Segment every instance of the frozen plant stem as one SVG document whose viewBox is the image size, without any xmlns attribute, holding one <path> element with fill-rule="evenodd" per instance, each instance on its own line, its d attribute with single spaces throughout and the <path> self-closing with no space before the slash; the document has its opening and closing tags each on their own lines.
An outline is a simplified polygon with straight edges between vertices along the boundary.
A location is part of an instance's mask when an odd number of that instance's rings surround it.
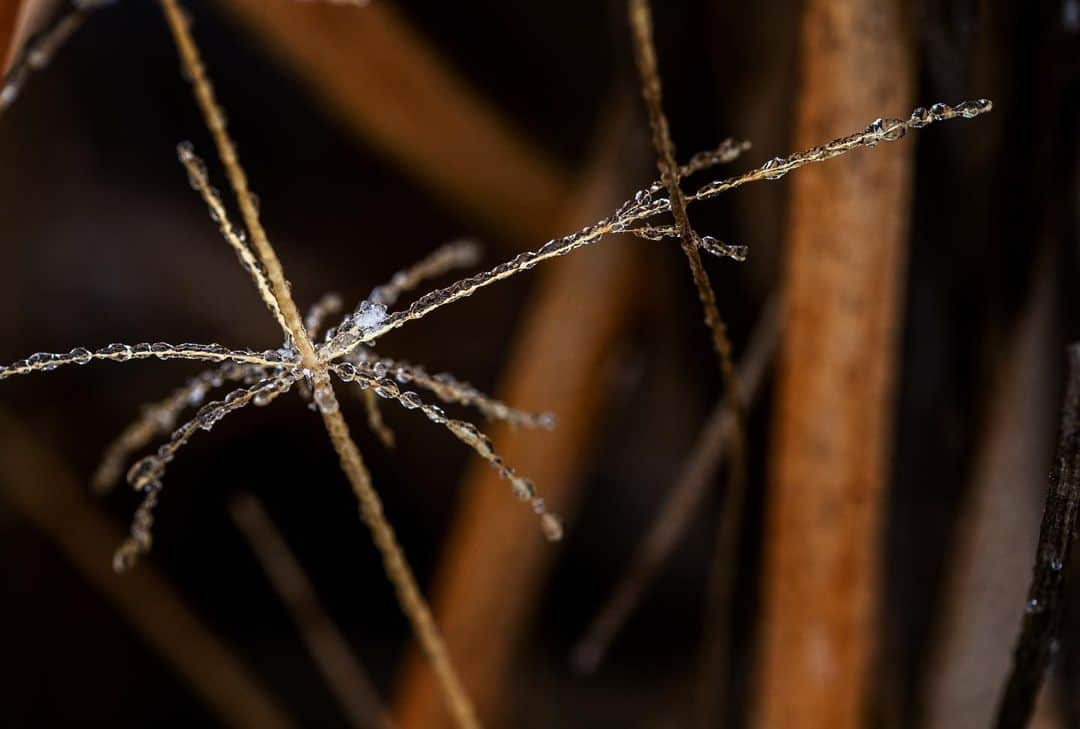
<svg viewBox="0 0 1080 729">
<path fill-rule="evenodd" d="M 1067 350 L 1068 378 L 1054 469 L 1051 474 L 1042 521 L 1030 589 L 1014 654 L 1013 664 L 1001 697 L 995 724 L 996 729 L 1023 729 L 1029 722 L 1038 693 L 1056 648 L 1062 613 L 1062 598 L 1072 545 L 1075 538 L 1080 512 L 1080 343 L 1074 343 Z"/>
<path fill-rule="evenodd" d="M 442 639 L 391 526 L 383 515 L 382 506 L 358 448 L 351 438 L 331 384 L 326 364 L 317 357 L 287 283 L 280 263 L 262 226 L 243 171 L 216 100 L 185 17 L 176 0 L 160 0 L 177 47 L 182 64 L 192 82 L 196 98 L 224 165 L 257 254 L 266 271 L 272 293 L 305 369 L 310 371 L 320 412 L 341 465 L 359 501 L 361 513 L 381 554 L 388 577 L 394 585 L 402 608 L 410 620 L 418 640 L 436 673 L 452 716 L 460 727 L 479 727 L 469 699 L 458 678 Z"/>
<path fill-rule="evenodd" d="M 629 13 L 636 62 L 641 80 L 642 95 L 646 105 L 661 179 L 668 192 L 671 210 L 696 289 L 704 311 L 705 323 L 709 330 L 723 380 L 724 400 L 731 413 L 729 476 L 714 563 L 723 567 L 715 570 L 710 582 L 705 643 L 702 662 L 702 683 L 715 680 L 715 685 L 705 687 L 701 694 L 711 698 L 699 702 L 708 714 L 715 706 L 717 693 L 725 691 L 724 676 L 716 676 L 712 666 L 728 658 L 712 654 L 726 652 L 729 609 L 728 603 L 734 590 L 735 567 L 727 567 L 736 560 L 735 552 L 747 478 L 746 433 L 743 396 L 733 362 L 732 346 L 718 308 L 715 294 L 703 265 L 699 250 L 703 241 L 689 223 L 686 198 L 681 188 L 674 146 L 662 104 L 662 88 L 653 38 L 653 27 L 649 0 L 629 0 Z M 716 717 L 705 718 L 706 725 Z"/>
<path fill-rule="evenodd" d="M 713 347 L 718 357 L 728 397 L 734 404 L 737 412 L 740 408 L 732 382 L 735 377 L 731 344 L 717 306 L 715 295 L 703 266 L 699 250 L 702 241 L 689 223 L 686 198 L 680 186 L 679 168 L 675 160 L 675 148 L 670 135 L 669 125 L 662 107 L 662 89 L 653 39 L 652 17 L 648 0 L 629 0 L 629 15 L 633 38 L 635 59 L 641 79 L 641 92 L 647 108 L 652 136 L 662 183 L 666 187 L 682 248 L 687 258 L 693 279 L 704 310 L 706 324 L 711 331 Z"/>
<path fill-rule="evenodd" d="M 259 221 L 255 204 L 184 16 L 175 0 L 161 0 L 184 66 L 235 193 L 248 230 L 233 227 L 216 192 L 207 183 L 205 171 L 189 144 L 177 148 L 190 178 L 285 334 L 285 343 L 277 349 L 260 352 L 230 349 L 214 344 L 115 344 L 95 350 L 78 347 L 65 354 L 40 353 L 0 368 L 0 379 L 96 361 L 187 359 L 215 364 L 218 368 L 200 374 L 184 388 L 157 404 L 109 450 L 100 482 L 115 481 L 118 462 L 157 433 L 167 432 L 184 408 L 200 404 L 207 390 L 238 379 L 247 384 L 200 408 L 193 418 L 181 425 L 155 454 L 144 457 L 128 471 L 128 483 L 146 495 L 135 516 L 130 540 L 121 547 L 116 564 L 122 570 L 150 546 L 150 530 L 166 464 L 199 429 L 208 430 L 226 415 L 248 404 L 266 405 L 296 384 L 302 395 L 313 398 L 383 557 L 385 567 L 439 680 L 440 687 L 458 725 L 475 726 L 473 713 L 428 610 L 382 511 L 361 457 L 349 434 L 330 381 L 331 374 L 424 415 L 480 454 L 534 510 L 548 539 L 558 539 L 562 528 L 528 480 L 518 476 L 493 450 L 489 439 L 469 422 L 448 419 L 440 408 L 424 403 L 416 393 L 401 390 L 397 383 L 414 381 L 443 400 L 474 405 L 490 418 L 524 425 L 550 427 L 550 418 L 517 412 L 460 382 L 427 376 L 418 369 L 370 357 L 370 347 L 381 335 L 498 282 L 600 240 L 612 233 L 628 233 L 647 239 L 684 238 L 685 226 L 653 223 L 653 218 L 673 211 L 671 199 L 657 195 L 679 178 L 734 159 L 747 145 L 729 141 L 712 150 L 696 155 L 673 176 L 640 190 L 607 218 L 492 268 L 421 296 L 409 305 L 388 315 L 387 308 L 400 294 L 424 278 L 469 259 L 468 247 L 450 247 L 373 292 L 316 346 L 303 325 L 278 260 Z M 970 118 L 989 109 L 989 101 L 981 100 L 952 107 L 942 104 L 914 111 L 909 120 L 877 120 L 863 131 L 785 158 L 776 158 L 745 174 L 708 183 L 682 199 L 683 204 L 711 198 L 748 182 L 776 178 L 806 164 L 823 161 L 860 147 L 899 139 L 907 129 L 958 116 Z M 712 254 L 742 260 L 747 249 L 692 234 L 693 244 Z M 313 332 L 322 322 L 329 307 L 324 299 L 310 314 Z M 396 381 L 386 378 L 392 364 Z M 254 251 L 247 247 L 250 234 Z"/>
</svg>

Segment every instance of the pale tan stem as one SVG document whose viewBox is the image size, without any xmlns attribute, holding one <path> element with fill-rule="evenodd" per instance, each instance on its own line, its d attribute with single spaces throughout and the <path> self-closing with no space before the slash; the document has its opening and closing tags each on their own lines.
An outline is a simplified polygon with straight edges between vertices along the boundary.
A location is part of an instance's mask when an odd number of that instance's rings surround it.
<svg viewBox="0 0 1080 729">
<path fill-rule="evenodd" d="M 292 297 L 281 265 L 262 226 L 243 171 L 201 60 L 187 21 L 176 0 L 160 0 L 171 30 L 183 65 L 193 85 L 196 98 L 225 168 L 256 251 L 265 269 L 274 295 L 305 367 L 311 371 L 316 397 L 326 428 L 344 471 L 359 501 L 361 513 L 382 556 L 388 577 L 394 585 L 403 610 L 411 621 L 418 640 L 432 665 L 451 713 L 460 727 L 479 727 L 469 699 L 457 676 L 441 637 L 392 528 L 383 515 L 381 502 L 371 482 L 370 475 L 342 417 L 326 366 L 317 356 Z"/>
</svg>

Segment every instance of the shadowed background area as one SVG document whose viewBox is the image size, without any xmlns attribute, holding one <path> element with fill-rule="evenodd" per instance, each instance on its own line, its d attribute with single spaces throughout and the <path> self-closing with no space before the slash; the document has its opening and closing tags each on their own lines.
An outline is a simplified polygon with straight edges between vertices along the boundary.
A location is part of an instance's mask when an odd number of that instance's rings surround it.
<svg viewBox="0 0 1080 729">
<path fill-rule="evenodd" d="M 691 727 L 713 611 L 706 599 L 725 483 L 722 468 L 671 555 L 595 673 L 578 675 L 569 656 L 654 518 L 722 389 L 679 245 L 617 237 L 453 305 L 380 340 L 378 352 L 451 373 L 528 410 L 555 410 L 559 431 L 495 431 L 495 444 L 567 517 L 565 541 L 546 546 L 529 513 L 452 438 L 412 412 L 382 407 L 397 444 L 388 451 L 366 427 L 361 398 L 343 395 L 344 409 L 405 550 L 447 628 L 452 651 L 491 725 L 526 727 Z M 858 119 L 907 115 L 916 104 L 991 97 L 994 113 L 906 135 L 913 163 L 899 314 L 883 516 L 872 550 L 881 582 L 865 712 L 874 726 L 969 726 L 972 702 L 991 716 L 1026 592 L 1062 390 L 1062 345 L 1075 336 L 1080 148 L 1080 9 L 1070 0 L 1029 8 L 997 2 L 899 3 L 911 31 L 911 106 L 847 109 Z M 291 548 L 328 616 L 403 726 L 431 726 L 422 665 L 321 425 L 294 391 L 265 409 L 244 410 L 193 441 L 169 468 L 149 557 L 128 577 L 107 568 L 138 499 L 127 487 L 95 499 L 87 485 L 102 451 L 147 402 L 162 397 L 198 369 L 187 363 L 146 361 L 62 369 L 0 384 L 0 721 L 18 727 L 73 723 L 178 726 L 281 720 L 312 727 L 349 723 L 227 507 L 238 493 L 254 493 Z M 269 230 L 302 309 L 327 291 L 340 291 L 348 306 L 441 243 L 468 236 L 482 242 L 487 266 L 603 217 L 656 176 L 622 2 L 390 2 L 358 8 L 272 0 L 191 1 L 194 29 Z M 220 186 L 226 186 L 157 4 L 124 0 L 96 12 L 0 118 L 0 361 L 116 341 L 198 341 L 259 349 L 276 346 L 277 329 L 176 162 L 175 144 L 191 139 Z M 654 8 L 664 101 L 681 159 L 732 136 L 755 145 L 732 168 L 738 172 L 791 150 L 805 62 L 799 52 L 803 4 L 792 0 L 749 9 L 710 0 L 686 0 Z M 690 209 L 698 231 L 751 247 L 748 261 L 706 261 L 739 358 L 783 271 L 792 173 Z M 772 423 L 771 381 L 749 410 L 749 480 L 735 565 L 720 713 L 725 727 L 748 721 L 754 699 Z M 1080 726 L 1080 610 L 1067 617 L 1043 726 Z M 853 156 L 897 154 L 893 144 Z"/>
</svg>

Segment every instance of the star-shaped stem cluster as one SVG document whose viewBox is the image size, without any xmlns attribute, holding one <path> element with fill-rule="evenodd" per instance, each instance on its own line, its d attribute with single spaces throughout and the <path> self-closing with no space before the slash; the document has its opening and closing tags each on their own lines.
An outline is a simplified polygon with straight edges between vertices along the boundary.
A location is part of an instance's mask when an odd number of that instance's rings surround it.
<svg viewBox="0 0 1080 729">
<path fill-rule="evenodd" d="M 440 406 L 427 401 L 407 384 L 427 392 L 440 402 L 472 406 L 487 418 L 525 427 L 553 428 L 554 416 L 520 411 L 447 374 L 430 375 L 424 368 L 406 362 L 378 357 L 373 347 L 380 337 L 494 283 L 529 270 L 538 264 L 594 243 L 613 233 L 628 233 L 647 240 L 678 239 L 677 225 L 656 219 L 672 210 L 662 181 L 656 181 L 636 193 L 607 218 L 480 273 L 424 294 L 406 307 L 390 311 L 400 298 L 426 281 L 478 262 L 479 248 L 467 241 L 442 246 L 413 266 L 398 273 L 363 300 L 334 327 L 321 331 L 328 317 L 340 311 L 340 298 L 329 294 L 310 309 L 303 323 L 311 341 L 319 341 L 313 351 L 329 373 L 363 391 L 370 421 L 387 437 L 376 410 L 378 399 L 391 401 L 441 426 L 473 450 L 510 483 L 513 493 L 533 507 L 546 537 L 557 540 L 563 533 L 559 519 L 549 512 L 532 482 L 520 475 L 497 454 L 487 436 L 473 423 L 449 417 Z M 199 430 L 209 430 L 229 414 L 249 405 L 266 406 L 295 386 L 321 410 L 338 407 L 327 383 L 316 381 L 288 334 L 280 348 L 261 351 L 228 348 L 219 344 L 169 343 L 112 344 L 95 350 L 80 347 L 65 353 L 39 353 L 0 368 L 0 379 L 98 360 L 118 362 L 143 359 L 187 359 L 213 364 L 159 402 L 149 405 L 107 450 L 93 481 L 99 491 L 118 481 L 125 460 L 160 434 L 175 430 L 157 451 L 136 461 L 127 472 L 127 483 L 145 495 L 134 517 L 129 539 L 118 548 L 113 566 L 124 570 L 150 548 L 153 519 L 167 465 Z M 958 117 L 971 118 L 991 109 L 988 99 L 952 105 L 941 104 L 915 110 L 908 119 L 877 119 L 860 132 L 787 157 L 777 157 L 745 173 L 708 182 L 686 197 L 687 204 L 703 201 L 750 182 L 778 178 L 806 164 L 824 161 L 858 148 L 901 139 L 907 130 Z M 205 166 L 187 142 L 178 145 L 178 156 L 187 171 L 190 184 L 205 200 L 211 217 L 252 278 L 269 311 L 287 334 L 287 327 L 264 268 L 249 245 L 243 228 L 230 222 L 220 194 L 211 186 Z M 726 139 L 718 148 L 694 155 L 679 171 L 680 180 L 736 159 L 750 144 Z M 747 248 L 704 236 L 698 238 L 700 249 L 717 256 L 745 260 Z M 209 393 L 229 383 L 242 384 L 218 400 L 203 402 Z M 192 418 L 176 426 L 183 411 L 198 407 Z"/>
</svg>

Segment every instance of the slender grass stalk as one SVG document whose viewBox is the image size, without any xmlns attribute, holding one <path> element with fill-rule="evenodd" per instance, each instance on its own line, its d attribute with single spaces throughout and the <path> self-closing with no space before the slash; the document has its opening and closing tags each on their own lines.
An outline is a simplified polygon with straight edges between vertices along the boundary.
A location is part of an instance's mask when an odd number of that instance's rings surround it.
<svg viewBox="0 0 1080 729">
<path fill-rule="evenodd" d="M 672 212 L 681 242 L 705 316 L 705 321 L 711 333 L 713 347 L 716 352 L 729 395 L 736 394 L 731 385 L 736 377 L 732 356 L 732 346 L 717 306 L 715 294 L 705 271 L 700 254 L 701 239 L 689 222 L 686 197 L 680 186 L 679 167 L 675 158 L 675 147 L 672 141 L 668 122 L 662 106 L 662 85 L 659 74 L 654 44 L 651 11 L 648 0 L 629 0 L 629 15 L 634 45 L 634 54 L 641 81 L 641 91 L 648 113 L 653 143 L 662 182 L 668 193 Z"/>
<path fill-rule="evenodd" d="M 450 712 L 460 727 L 478 727 L 479 723 L 433 619 L 391 526 L 384 516 L 381 504 L 359 450 L 352 439 L 333 390 L 326 364 L 317 357 L 285 278 L 282 267 L 262 225 L 234 146 L 227 132 L 224 118 L 216 101 L 188 23 L 176 0 L 160 0 L 177 46 L 182 64 L 193 85 L 195 96 L 224 165 L 254 247 L 265 270 L 272 292 L 304 367 L 312 373 L 316 399 L 327 431 L 345 473 L 359 501 L 361 513 L 382 556 L 387 575 L 394 586 L 403 610 L 412 624 L 415 633 L 437 676 Z"/>
</svg>

